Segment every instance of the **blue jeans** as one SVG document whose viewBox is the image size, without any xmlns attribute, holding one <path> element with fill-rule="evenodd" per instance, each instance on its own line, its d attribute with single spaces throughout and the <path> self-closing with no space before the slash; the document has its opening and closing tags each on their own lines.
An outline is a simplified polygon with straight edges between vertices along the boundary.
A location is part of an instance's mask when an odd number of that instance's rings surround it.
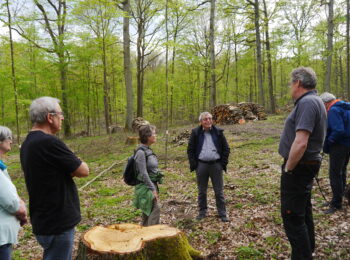
<svg viewBox="0 0 350 260">
<path fill-rule="evenodd" d="M 12 246 L 12 244 L 4 244 L 6 245 L 1 245 L 0 248 L 0 259 L 3 260 L 11 260 Z"/>
<path fill-rule="evenodd" d="M 44 250 L 43 256 L 43 260 L 71 260 L 72 256 L 74 240 L 75 228 L 73 228 L 56 235 L 36 235 L 37 240 Z"/>
</svg>

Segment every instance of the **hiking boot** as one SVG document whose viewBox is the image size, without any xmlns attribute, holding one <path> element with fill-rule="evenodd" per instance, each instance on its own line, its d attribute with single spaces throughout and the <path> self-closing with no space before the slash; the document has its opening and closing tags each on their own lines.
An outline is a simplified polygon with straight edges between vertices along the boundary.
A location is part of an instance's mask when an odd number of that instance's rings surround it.
<svg viewBox="0 0 350 260">
<path fill-rule="evenodd" d="M 199 214 L 196 218 L 196 220 L 201 220 L 205 218 L 206 218 L 206 214 L 204 213 L 199 213 Z"/>
<path fill-rule="evenodd" d="M 219 218 L 222 220 L 220 221 L 225 222 L 229 222 L 229 218 L 227 216 L 223 216 Z"/>
<path fill-rule="evenodd" d="M 341 208 L 337 208 L 333 206 L 331 206 L 326 210 L 323 212 L 326 214 L 332 214 L 339 210 L 341 210 Z"/>
<path fill-rule="evenodd" d="M 321 204 L 321 207 L 330 207 L 331 203 L 329 202 L 325 202 Z"/>
</svg>

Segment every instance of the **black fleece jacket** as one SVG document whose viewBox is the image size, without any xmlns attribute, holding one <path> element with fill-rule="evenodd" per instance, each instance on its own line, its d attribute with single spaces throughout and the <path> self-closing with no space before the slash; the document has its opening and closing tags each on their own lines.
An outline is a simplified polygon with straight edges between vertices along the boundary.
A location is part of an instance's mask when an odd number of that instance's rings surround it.
<svg viewBox="0 0 350 260">
<path fill-rule="evenodd" d="M 197 168 L 198 164 L 198 158 L 202 148 L 204 140 L 204 131 L 201 125 L 192 130 L 188 145 L 187 152 L 190 165 L 190 170 L 193 171 Z M 226 139 L 223 133 L 224 130 L 215 126 L 212 126 L 210 132 L 214 143 L 220 156 L 220 162 L 225 172 L 227 169 L 228 160 L 230 149 Z"/>
</svg>

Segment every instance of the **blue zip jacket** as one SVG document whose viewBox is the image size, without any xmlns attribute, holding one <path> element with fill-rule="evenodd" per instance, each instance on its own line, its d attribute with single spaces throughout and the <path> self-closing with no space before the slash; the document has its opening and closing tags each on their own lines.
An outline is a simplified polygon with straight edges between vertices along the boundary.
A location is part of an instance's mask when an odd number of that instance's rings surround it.
<svg viewBox="0 0 350 260">
<path fill-rule="evenodd" d="M 328 112 L 328 119 L 327 134 L 324 148 L 324 152 L 329 153 L 329 147 L 334 144 L 340 144 L 345 146 L 350 147 L 350 103 L 343 101 L 338 101 L 332 106 Z"/>
</svg>

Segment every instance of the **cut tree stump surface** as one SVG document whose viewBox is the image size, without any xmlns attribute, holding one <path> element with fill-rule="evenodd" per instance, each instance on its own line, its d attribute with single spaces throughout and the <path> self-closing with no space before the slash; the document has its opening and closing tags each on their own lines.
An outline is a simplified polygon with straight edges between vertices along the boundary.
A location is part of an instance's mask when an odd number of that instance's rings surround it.
<svg viewBox="0 0 350 260">
<path fill-rule="evenodd" d="M 200 253 L 192 248 L 188 242 L 186 237 L 179 229 L 165 225 L 157 225 L 146 227 L 134 224 L 117 224 L 104 227 L 102 226 L 96 226 L 87 231 L 82 237 L 79 245 L 78 254 L 76 259 L 150 259 L 154 260 L 159 259 L 197 259 L 201 258 Z"/>
</svg>

